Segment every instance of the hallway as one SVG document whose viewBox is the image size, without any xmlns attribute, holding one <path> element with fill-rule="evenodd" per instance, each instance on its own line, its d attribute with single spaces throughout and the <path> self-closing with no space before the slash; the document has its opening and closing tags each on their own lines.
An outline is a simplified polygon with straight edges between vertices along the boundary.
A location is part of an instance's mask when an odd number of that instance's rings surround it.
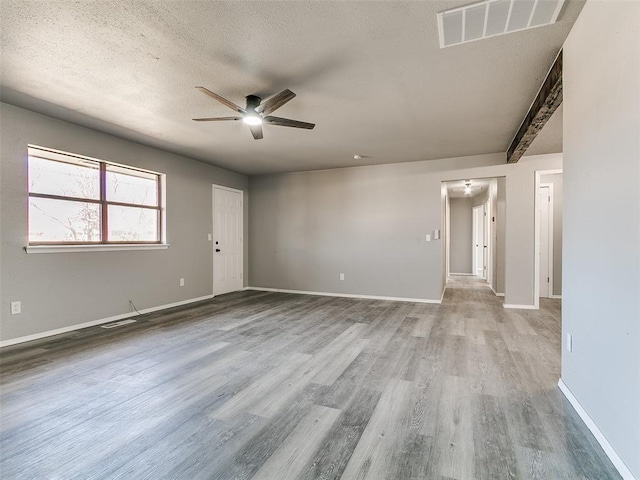
<svg viewBox="0 0 640 480">
<path fill-rule="evenodd" d="M 245 291 L 227 294 L 206 302 L 137 317 L 138 322 L 110 330 L 94 327 L 0 351 L 2 362 L 1 470 L 7 479 L 47 478 L 260 479 L 491 479 L 615 479 L 620 478 L 590 433 L 557 389 L 560 364 L 560 301 L 542 299 L 540 311 L 505 310 L 489 288 L 470 277 L 454 277 L 448 285 L 442 305 Z"/>
</svg>

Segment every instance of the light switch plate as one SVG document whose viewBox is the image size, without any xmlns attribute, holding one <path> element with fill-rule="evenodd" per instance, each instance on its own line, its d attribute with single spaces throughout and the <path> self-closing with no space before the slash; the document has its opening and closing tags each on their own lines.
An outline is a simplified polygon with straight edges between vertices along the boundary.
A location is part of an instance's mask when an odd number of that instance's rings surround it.
<svg viewBox="0 0 640 480">
<path fill-rule="evenodd" d="M 19 301 L 13 301 L 15 302 L 11 302 L 11 315 L 21 314 L 21 302 Z"/>
</svg>

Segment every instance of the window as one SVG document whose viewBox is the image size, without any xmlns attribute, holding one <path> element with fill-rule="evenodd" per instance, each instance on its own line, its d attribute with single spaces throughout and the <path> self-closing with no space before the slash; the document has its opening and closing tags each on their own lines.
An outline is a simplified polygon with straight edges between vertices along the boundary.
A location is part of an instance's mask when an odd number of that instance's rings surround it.
<svg viewBox="0 0 640 480">
<path fill-rule="evenodd" d="M 162 190 L 163 178 L 162 174 L 71 154 L 30 146 L 28 150 L 29 219 L 28 224 L 29 246 L 50 245 L 99 245 L 163 244 L 163 213 Z"/>
</svg>

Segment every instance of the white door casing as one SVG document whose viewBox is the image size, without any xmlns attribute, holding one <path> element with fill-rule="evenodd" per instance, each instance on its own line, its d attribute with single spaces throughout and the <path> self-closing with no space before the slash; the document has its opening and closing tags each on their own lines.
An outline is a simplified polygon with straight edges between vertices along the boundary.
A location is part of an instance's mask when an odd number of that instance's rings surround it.
<svg viewBox="0 0 640 480">
<path fill-rule="evenodd" d="M 213 294 L 218 295 L 243 289 L 243 192 L 239 190 L 213 185 Z"/>
</svg>

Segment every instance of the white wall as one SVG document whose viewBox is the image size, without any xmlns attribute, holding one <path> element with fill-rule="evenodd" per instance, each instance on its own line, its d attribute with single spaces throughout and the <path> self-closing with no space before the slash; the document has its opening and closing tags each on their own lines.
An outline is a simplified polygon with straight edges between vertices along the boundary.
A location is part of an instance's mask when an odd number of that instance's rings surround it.
<svg viewBox="0 0 640 480">
<path fill-rule="evenodd" d="M 212 294 L 212 243 L 208 241 L 207 234 L 212 232 L 212 183 L 220 184 L 247 191 L 247 177 L 200 162 L 128 141 L 6 104 L 0 104 L 2 121 L 0 140 L 1 203 L 0 272 L 0 328 L 3 341 L 69 327 L 130 312 L 129 300 L 133 301 L 138 309 L 150 308 Z M 33 144 L 166 173 L 167 218 L 167 239 L 171 245 L 167 250 L 78 253 L 26 254 L 24 248 L 27 244 L 27 144 Z M 22 301 L 22 315 L 9 315 L 11 301 Z M 245 239 L 248 202 L 245 197 Z M 179 287 L 179 278 L 185 278 L 185 287 Z"/>
<path fill-rule="evenodd" d="M 564 46 L 564 219 L 563 334 L 573 334 L 573 352 L 562 349 L 562 379 L 635 478 L 640 478 L 640 187 L 640 1 L 587 1 Z"/>
<path fill-rule="evenodd" d="M 250 286 L 298 290 L 416 298 L 439 301 L 443 292 L 444 258 L 441 241 L 425 242 L 425 234 L 444 228 L 444 221 L 441 182 L 469 178 L 506 177 L 505 286 L 507 304 L 530 306 L 534 304 L 534 171 L 561 168 L 562 155 L 525 157 L 513 165 L 506 164 L 504 154 L 461 158 L 261 176 L 250 178 L 251 209 L 249 227 L 251 233 L 249 282 Z M 345 281 L 339 281 L 339 273 L 345 273 Z"/>
</svg>

